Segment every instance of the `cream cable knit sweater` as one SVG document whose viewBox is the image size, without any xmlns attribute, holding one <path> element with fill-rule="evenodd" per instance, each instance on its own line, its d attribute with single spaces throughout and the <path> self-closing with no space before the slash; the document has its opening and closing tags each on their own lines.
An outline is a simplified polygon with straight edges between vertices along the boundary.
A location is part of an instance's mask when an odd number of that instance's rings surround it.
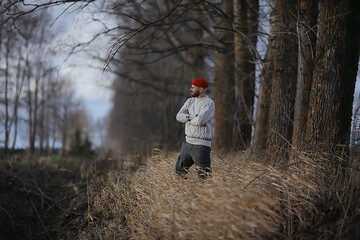
<svg viewBox="0 0 360 240">
<path fill-rule="evenodd" d="M 201 145 L 211 147 L 211 141 L 213 137 L 213 133 L 215 110 L 215 105 L 212 99 L 206 96 L 199 99 L 193 97 L 188 99 L 184 104 L 176 116 L 177 121 L 185 123 L 185 128 L 186 142 L 196 145 Z M 185 110 L 188 110 L 189 114 L 185 113 Z"/>
</svg>

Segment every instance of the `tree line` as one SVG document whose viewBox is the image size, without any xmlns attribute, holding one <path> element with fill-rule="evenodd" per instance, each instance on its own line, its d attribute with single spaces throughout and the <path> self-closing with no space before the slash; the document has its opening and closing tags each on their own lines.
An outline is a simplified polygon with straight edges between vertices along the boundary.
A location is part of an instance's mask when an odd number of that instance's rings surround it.
<svg viewBox="0 0 360 240">
<path fill-rule="evenodd" d="M 313 1 L 300 0 L 296 1 L 261 1 L 261 6 L 257 0 L 228 0 L 226 1 L 157 1 L 116 3 L 112 5 L 122 23 L 128 23 L 122 30 L 124 36 L 116 39 L 113 50 L 116 55 L 112 59 L 119 77 L 114 83 L 131 91 L 127 86 L 153 87 L 154 95 L 166 95 L 165 100 L 159 99 L 157 104 L 146 97 L 141 101 L 142 92 L 126 97 L 123 90 L 116 91 L 114 102 L 133 114 L 137 111 L 139 116 L 151 116 L 140 120 L 135 128 L 139 130 L 147 124 L 151 134 L 164 137 L 164 134 L 154 134 L 167 126 L 172 135 L 164 143 L 171 143 L 170 138 L 178 139 L 180 132 L 172 118 L 186 96 L 177 99 L 174 91 L 181 89 L 185 91 L 192 78 L 199 75 L 211 80 L 216 107 L 215 148 L 220 151 L 252 149 L 256 153 L 267 151 L 276 158 L 288 159 L 290 149 L 315 150 L 332 154 L 349 148 L 353 97 L 359 58 L 359 35 L 357 28 L 359 21 L 359 5 L 355 0 L 339 1 L 335 0 Z M 268 22 L 269 26 L 267 49 L 264 57 L 256 50 L 257 40 L 266 33 L 261 31 Z M 135 111 L 123 103 L 135 98 L 141 102 Z M 115 120 L 113 126 L 118 129 L 136 124 L 137 119 L 128 124 Z M 256 66 L 261 70 L 258 93 L 256 96 Z M 269 20 L 261 10 L 264 5 L 268 6 Z M 113 113 L 123 120 L 122 112 L 114 108 Z M 163 107 L 171 102 L 175 102 L 175 109 Z M 128 142 L 129 138 L 120 133 L 118 136 Z M 147 134 L 139 134 L 139 138 L 146 139 Z M 164 108 L 151 110 L 152 105 Z M 115 99 L 120 96 L 126 99 Z M 187 75 L 188 71 L 194 75 Z"/>
<path fill-rule="evenodd" d="M 115 75 L 113 106 L 110 116 L 108 133 L 114 148 L 132 151 L 162 146 L 173 147 L 178 145 L 182 135 L 182 128 L 173 118 L 186 98 L 190 82 L 193 78 L 204 77 L 210 81 L 210 94 L 214 99 L 216 107 L 216 117 L 214 148 L 220 151 L 252 149 L 261 158 L 266 151 L 276 159 L 288 160 L 291 149 L 323 151 L 330 154 L 349 149 L 353 98 L 359 58 L 359 4 L 354 0 L 322 0 L 318 1 L 302 0 L 285 1 L 277 0 L 221 0 L 175 1 L 153 0 L 112 2 L 100 1 L 72 1 L 86 5 L 98 4 L 95 12 L 104 14 L 109 20 L 100 20 L 104 27 L 102 34 L 113 38 L 108 58 L 104 60 L 104 70 L 111 72 Z M 265 57 L 258 50 L 258 41 L 267 40 Z M 257 70 L 262 73 L 257 77 Z"/>
<path fill-rule="evenodd" d="M 4 156 L 18 148 L 28 148 L 30 153 L 48 153 L 58 151 L 59 147 L 63 152 L 69 147 L 71 135 L 75 132 L 75 127 L 84 129 L 83 125 L 89 120 L 79 101 L 75 96 L 74 89 L 69 79 L 59 76 L 59 59 L 53 49 L 49 47 L 49 43 L 55 39 L 55 32 L 49 31 L 50 13 L 46 8 L 12 21 L 6 17 L 13 12 L 25 12 L 27 7 L 11 5 L 11 1 L 1 4 L 0 27 L 0 55 L 1 59 L 0 72 L 0 100 L 1 146 Z"/>
</svg>

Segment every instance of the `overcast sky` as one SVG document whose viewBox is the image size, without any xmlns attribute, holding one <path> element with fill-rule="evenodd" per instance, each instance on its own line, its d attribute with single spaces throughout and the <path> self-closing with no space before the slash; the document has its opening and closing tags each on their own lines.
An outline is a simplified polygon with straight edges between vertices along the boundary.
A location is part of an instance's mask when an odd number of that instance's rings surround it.
<svg viewBox="0 0 360 240">
<path fill-rule="evenodd" d="M 91 118 L 95 121 L 102 118 L 108 114 L 111 107 L 112 91 L 109 89 L 112 81 L 112 75 L 102 72 L 101 68 L 103 67 L 104 62 L 93 60 L 87 52 L 74 54 L 64 62 L 70 49 L 68 45 L 75 45 L 81 42 L 86 42 L 92 39 L 93 35 L 101 30 L 102 26 L 92 20 L 89 12 L 92 7 L 91 3 L 86 9 L 81 12 L 73 12 L 71 8 L 63 14 L 52 24 L 50 28 L 58 33 L 56 38 L 52 44 L 53 48 L 60 50 L 64 49 L 63 55 L 60 57 L 59 64 L 61 63 L 59 77 L 65 77 L 73 82 L 77 96 L 85 107 Z M 86 49 L 104 56 L 107 54 L 109 47 L 109 40 L 101 38 Z M 62 13 L 66 6 L 62 5 L 52 9 L 54 19 Z"/>
</svg>

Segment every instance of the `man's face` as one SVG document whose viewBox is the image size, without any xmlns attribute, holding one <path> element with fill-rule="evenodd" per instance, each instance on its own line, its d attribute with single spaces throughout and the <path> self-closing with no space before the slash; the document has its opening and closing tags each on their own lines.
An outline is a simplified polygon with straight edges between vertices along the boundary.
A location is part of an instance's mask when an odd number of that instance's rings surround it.
<svg viewBox="0 0 360 240">
<path fill-rule="evenodd" d="M 200 95 L 200 88 L 196 86 L 192 85 L 190 89 L 190 92 L 192 97 L 196 97 Z"/>
</svg>

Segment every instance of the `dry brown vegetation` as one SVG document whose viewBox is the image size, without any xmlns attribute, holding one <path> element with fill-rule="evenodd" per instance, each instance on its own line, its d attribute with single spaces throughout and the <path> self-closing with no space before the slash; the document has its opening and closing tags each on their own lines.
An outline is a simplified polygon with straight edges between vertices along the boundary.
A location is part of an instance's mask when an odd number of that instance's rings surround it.
<svg viewBox="0 0 360 240">
<path fill-rule="evenodd" d="M 8 240 L 21 239 L 55 239 L 57 232 L 61 229 L 57 217 L 66 212 L 70 201 L 83 191 L 86 185 L 80 182 L 79 162 L 72 158 L 64 159 L 55 156 L 41 157 L 37 159 L 22 154 L 0 160 L 0 239 Z"/>
<path fill-rule="evenodd" d="M 352 168 L 339 171 L 324 158 L 297 157 L 288 165 L 273 167 L 250 161 L 248 153 L 232 154 L 222 157 L 213 152 L 213 176 L 206 180 L 199 180 L 193 168 L 185 180 L 174 175 L 174 166 L 178 153 L 155 152 L 152 158 L 133 175 L 129 175 L 122 171 L 111 171 L 107 177 L 100 178 L 89 184 L 87 194 L 82 201 L 87 203 L 87 209 L 70 228 L 62 232 L 62 238 L 71 239 L 75 238 L 84 239 L 263 239 L 273 238 L 280 239 L 297 238 L 349 239 L 356 236 L 356 218 L 360 210 L 358 201 L 359 173 Z"/>
<path fill-rule="evenodd" d="M 213 151 L 212 156 L 213 175 L 206 180 L 199 179 L 193 167 L 185 180 L 174 174 L 174 166 L 178 153 L 155 150 L 151 158 L 135 171 L 134 161 L 138 158 L 117 160 L 104 160 L 96 162 L 96 170 L 91 166 L 84 169 L 78 165 L 79 171 L 64 171 L 65 163 L 55 163 L 49 159 L 43 159 L 34 166 L 23 170 L 7 163 L 1 170 L 1 179 L 4 186 L 10 182 L 4 191 L 1 200 L 1 213 L 3 226 L 8 226 L 9 239 L 19 239 L 30 234 L 21 234 L 21 230 L 27 233 L 29 221 L 35 221 L 32 226 L 32 238 L 43 239 L 270 239 L 319 239 L 353 239 L 359 237 L 358 228 L 360 212 L 359 173 L 355 168 L 356 162 L 342 169 L 339 164 L 329 164 L 330 158 L 324 155 L 310 158 L 302 153 L 286 165 L 272 166 L 253 162 L 250 152 L 232 153 L 222 156 Z M 11 237 L 11 228 L 18 228 L 18 235 Z M 6 202 L 5 196 L 14 200 Z M 334 163 L 342 159 L 331 159 Z"/>
</svg>

